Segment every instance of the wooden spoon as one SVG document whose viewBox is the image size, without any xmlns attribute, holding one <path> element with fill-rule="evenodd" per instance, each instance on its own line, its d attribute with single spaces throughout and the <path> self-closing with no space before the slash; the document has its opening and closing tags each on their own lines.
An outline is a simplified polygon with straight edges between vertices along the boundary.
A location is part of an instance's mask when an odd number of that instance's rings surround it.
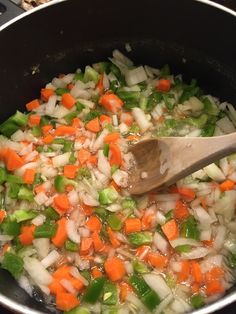
<svg viewBox="0 0 236 314">
<path fill-rule="evenodd" d="M 161 188 L 169 186 L 184 177 L 204 167 L 209 164 L 233 153 L 236 152 L 236 132 L 227 135 L 216 137 L 197 137 L 193 138 L 189 137 L 161 137 L 157 139 L 150 139 L 142 141 L 133 146 L 130 150 L 135 157 L 136 163 L 131 172 L 129 180 L 129 192 L 132 194 L 141 194 L 154 189 L 155 188 Z"/>
</svg>

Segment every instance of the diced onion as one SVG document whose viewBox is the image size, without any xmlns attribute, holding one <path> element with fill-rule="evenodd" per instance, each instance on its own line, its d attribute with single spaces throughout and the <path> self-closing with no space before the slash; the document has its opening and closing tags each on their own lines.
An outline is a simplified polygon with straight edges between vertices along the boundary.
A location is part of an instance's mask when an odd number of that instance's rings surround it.
<svg viewBox="0 0 236 314">
<path fill-rule="evenodd" d="M 201 243 L 193 239 L 187 238 L 176 238 L 178 239 L 171 240 L 170 243 L 173 248 L 178 247 L 176 246 L 187 245 L 194 246 L 196 247 L 201 246 Z"/>
<path fill-rule="evenodd" d="M 159 275 L 156 275 L 152 273 L 148 274 L 144 274 L 143 277 L 146 283 L 158 294 L 161 299 L 163 299 L 169 295 L 170 294 L 172 294 L 170 289 L 163 278 Z"/>
<path fill-rule="evenodd" d="M 134 118 L 135 119 L 137 123 L 140 128 L 141 132 L 142 133 L 146 132 L 152 125 L 150 121 L 147 118 L 143 110 L 139 108 L 135 107 L 137 108 L 133 108 L 132 111 Z"/>
<path fill-rule="evenodd" d="M 66 153 L 59 155 L 53 158 L 52 157 L 52 162 L 54 167 L 60 167 L 64 166 L 69 163 L 69 159 L 71 154 L 70 152 L 66 152 Z"/>
<path fill-rule="evenodd" d="M 43 260 L 41 260 L 42 265 L 46 268 L 50 267 L 52 265 L 59 259 L 60 255 L 56 250 L 52 250 Z"/>
<path fill-rule="evenodd" d="M 219 182 L 223 181 L 225 180 L 225 176 L 218 166 L 215 164 L 213 163 L 209 165 L 205 167 L 204 166 L 204 170 L 209 177 L 213 180 Z"/>
<path fill-rule="evenodd" d="M 80 242 L 80 236 L 78 232 L 77 233 L 77 229 L 74 221 L 70 219 L 68 219 L 66 224 L 66 228 L 67 234 L 70 240 L 74 242 L 75 243 L 79 244 Z"/>
<path fill-rule="evenodd" d="M 31 257 L 25 257 L 24 260 L 24 267 L 25 269 L 33 280 L 38 284 L 41 285 L 49 285 L 52 281 L 52 277 L 48 271 L 45 268 L 40 261 L 35 258 Z"/>
<path fill-rule="evenodd" d="M 144 66 L 139 66 L 139 67 L 129 70 L 126 71 L 125 75 L 125 79 L 128 86 L 132 86 L 140 83 L 147 80 L 147 75 L 143 67 Z"/>
<path fill-rule="evenodd" d="M 168 252 L 168 248 L 169 246 L 168 241 L 161 236 L 158 232 L 155 232 L 153 239 L 153 242 L 157 249 L 161 251 L 164 255 L 165 254 Z"/>
<path fill-rule="evenodd" d="M 185 252 L 181 254 L 182 257 L 186 259 L 196 259 L 204 257 L 211 252 L 210 251 L 208 248 L 200 247 L 198 248 L 193 249 L 189 252 Z"/>
</svg>

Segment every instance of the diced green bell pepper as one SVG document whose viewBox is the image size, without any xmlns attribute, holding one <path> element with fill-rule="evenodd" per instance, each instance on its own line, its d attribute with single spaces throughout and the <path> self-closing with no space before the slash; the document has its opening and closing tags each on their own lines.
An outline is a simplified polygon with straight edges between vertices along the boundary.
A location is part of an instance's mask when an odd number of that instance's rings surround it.
<svg viewBox="0 0 236 314">
<path fill-rule="evenodd" d="M 21 225 L 14 220 L 13 221 L 8 217 L 2 222 L 1 226 L 1 230 L 2 228 L 4 234 L 15 236 L 18 236 L 20 233 L 20 229 Z"/>
<path fill-rule="evenodd" d="M 33 126 L 31 130 L 32 133 L 34 137 L 40 137 L 42 134 L 41 128 L 38 126 Z"/>
<path fill-rule="evenodd" d="M 57 96 L 61 96 L 66 93 L 69 93 L 69 89 L 65 88 L 57 88 L 55 91 L 55 92 Z"/>
<path fill-rule="evenodd" d="M 69 311 L 65 311 L 64 314 L 91 314 L 91 311 L 87 308 L 80 305 L 79 306 Z"/>
<path fill-rule="evenodd" d="M 75 243 L 69 240 L 68 239 L 65 243 L 65 248 L 67 251 L 76 252 L 78 251 L 78 245 Z"/>
<path fill-rule="evenodd" d="M 205 303 L 204 298 L 201 294 L 197 294 L 193 295 L 190 299 L 191 304 L 194 309 L 198 309 L 202 307 Z"/>
<path fill-rule="evenodd" d="M 4 255 L 1 266 L 4 269 L 8 270 L 15 278 L 19 278 L 23 271 L 23 267 L 24 263 L 22 259 L 18 256 L 15 254 L 8 252 L 7 251 Z"/>
<path fill-rule="evenodd" d="M 80 113 L 85 107 L 81 102 L 77 101 L 75 105 L 76 107 L 77 112 Z"/>
<path fill-rule="evenodd" d="M 208 97 L 205 97 L 202 101 L 204 105 L 204 111 L 209 115 L 218 116 L 220 110 L 219 109 L 216 104 L 211 101 L 210 100 Z"/>
<path fill-rule="evenodd" d="M 146 264 L 136 259 L 132 262 L 132 263 L 134 271 L 137 273 L 143 274 L 147 273 L 151 272 L 150 271 Z"/>
<path fill-rule="evenodd" d="M 79 184 L 73 180 L 67 178 L 61 175 L 57 175 L 54 180 L 54 185 L 57 192 L 61 193 L 65 192 L 65 190 L 67 185 L 73 185 L 75 187 Z"/>
<path fill-rule="evenodd" d="M 103 287 L 104 287 L 106 281 L 105 277 L 100 277 L 90 282 L 90 283 L 85 292 L 83 297 L 83 301 L 88 303 L 93 304 L 98 300 L 103 291 Z"/>
<path fill-rule="evenodd" d="M 196 219 L 192 216 L 189 216 L 181 225 L 181 235 L 187 238 L 191 238 L 197 240 L 199 240 L 200 232 L 197 227 L 197 223 Z"/>
<path fill-rule="evenodd" d="M 95 209 L 95 213 L 104 221 L 106 220 L 109 212 L 103 207 L 96 207 Z"/>
<path fill-rule="evenodd" d="M 185 252 L 183 253 L 186 253 L 191 251 L 191 246 L 189 245 L 178 245 L 180 246 L 176 246 L 175 249 L 177 252 L 181 253 Z"/>
<path fill-rule="evenodd" d="M 34 200 L 34 196 L 33 191 L 24 186 L 21 186 L 18 193 L 18 199 L 25 200 L 27 200 L 31 202 Z"/>
<path fill-rule="evenodd" d="M 117 200 L 119 196 L 118 192 L 112 187 L 109 187 L 104 189 L 99 192 L 99 200 L 100 204 L 105 205 L 111 204 Z"/>
<path fill-rule="evenodd" d="M 67 124 L 71 125 L 74 118 L 76 118 L 78 116 L 78 112 L 76 111 L 72 111 L 74 112 L 69 113 L 65 116 L 64 117 L 65 120 Z"/>
<path fill-rule="evenodd" d="M 119 231 L 122 227 L 122 223 L 121 219 L 116 215 L 118 214 L 113 213 L 111 214 L 107 217 L 107 222 L 112 229 L 116 231 Z"/>
<path fill-rule="evenodd" d="M 116 305 L 118 301 L 118 290 L 116 284 L 112 283 L 108 281 L 106 281 L 104 287 L 103 294 L 103 298 L 102 300 L 103 304 L 108 305 Z"/>
<path fill-rule="evenodd" d="M 152 233 L 150 232 L 139 232 L 137 233 L 133 233 L 129 235 L 128 234 L 128 239 L 129 243 L 135 246 L 139 246 L 151 243 L 153 239 L 152 238 Z"/>
<path fill-rule="evenodd" d="M 47 207 L 46 209 L 45 207 L 43 214 L 45 214 L 45 216 L 49 219 L 54 220 L 58 220 L 60 216 L 55 210 L 55 209 L 51 207 Z"/>
<path fill-rule="evenodd" d="M 37 238 L 51 238 L 55 235 L 57 227 L 57 225 L 55 224 L 47 223 L 43 223 L 45 224 L 36 227 L 34 233 L 34 237 Z"/>
<path fill-rule="evenodd" d="M 201 134 L 202 137 L 210 137 L 214 135 L 216 125 L 211 123 L 207 123 L 207 125 L 202 129 Z"/>
<path fill-rule="evenodd" d="M 0 167 L 0 184 L 3 184 L 7 179 L 7 172 L 5 168 Z"/>
<path fill-rule="evenodd" d="M 84 74 L 81 72 L 77 72 L 79 73 L 75 73 L 74 78 L 75 81 L 79 81 L 77 80 L 83 81 L 84 79 Z"/>
<path fill-rule="evenodd" d="M 30 220 L 36 217 L 37 215 L 34 211 L 30 210 L 29 212 L 29 210 L 19 209 L 20 210 L 16 210 L 10 217 L 13 221 L 14 219 L 18 222 L 17 223 L 25 221 Z"/>
<path fill-rule="evenodd" d="M 13 199 L 15 199 L 19 196 L 18 195 L 20 189 L 20 185 L 15 183 L 10 183 L 9 186 L 8 196 Z"/>
<path fill-rule="evenodd" d="M 99 79 L 99 73 L 96 71 L 90 66 L 86 66 L 85 69 L 84 77 L 83 80 L 85 83 L 91 81 L 95 81 L 93 82 L 97 83 Z"/>
<path fill-rule="evenodd" d="M 109 153 L 109 144 L 105 143 L 103 147 L 103 153 L 105 157 L 108 157 Z"/>
<path fill-rule="evenodd" d="M 9 174 L 6 175 L 6 180 L 8 183 L 12 183 L 21 184 L 23 183 L 22 177 L 20 176 Z"/>
</svg>

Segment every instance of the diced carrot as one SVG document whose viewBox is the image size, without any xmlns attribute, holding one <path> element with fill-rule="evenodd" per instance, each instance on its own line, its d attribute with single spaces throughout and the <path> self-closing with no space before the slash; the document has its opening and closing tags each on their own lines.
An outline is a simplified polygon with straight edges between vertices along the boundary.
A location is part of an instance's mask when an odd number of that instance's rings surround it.
<svg viewBox="0 0 236 314">
<path fill-rule="evenodd" d="M 66 292 L 65 288 L 60 284 L 60 280 L 56 279 L 53 279 L 51 283 L 48 286 L 49 289 L 51 294 L 57 295 L 57 294 L 62 292 Z"/>
<path fill-rule="evenodd" d="M 80 163 L 81 165 L 82 163 L 82 165 L 88 161 L 91 155 L 91 153 L 87 150 L 83 148 L 81 148 L 78 153 L 78 159 Z"/>
<path fill-rule="evenodd" d="M 104 275 L 102 273 L 97 266 L 94 266 L 91 270 L 92 275 L 94 279 L 98 278 Z"/>
<path fill-rule="evenodd" d="M 95 231 L 100 232 L 101 228 L 102 228 L 102 224 L 100 220 L 97 216 L 92 216 L 87 220 L 86 225 L 89 230 L 93 232 Z"/>
<path fill-rule="evenodd" d="M 163 115 L 159 117 L 156 121 L 159 123 L 163 123 L 165 120 L 165 116 Z"/>
<path fill-rule="evenodd" d="M 205 209 L 207 209 L 207 202 L 205 197 L 200 197 L 200 202 L 201 206 Z"/>
<path fill-rule="evenodd" d="M 64 217 L 63 217 L 56 222 L 57 226 L 56 234 L 55 235 L 51 240 L 53 244 L 57 247 L 62 247 L 67 239 L 67 234 L 66 227 L 67 219 Z"/>
<path fill-rule="evenodd" d="M 99 92 L 101 95 L 104 91 L 104 87 L 103 82 L 104 76 L 105 75 L 101 74 L 98 82 L 96 86 L 96 88 Z"/>
<path fill-rule="evenodd" d="M 86 129 L 92 132 L 97 133 L 101 130 L 100 123 L 98 118 L 99 117 L 95 118 L 89 121 L 85 126 Z"/>
<path fill-rule="evenodd" d="M 81 125 L 81 120 L 77 117 L 75 117 L 72 121 L 72 127 L 77 128 Z"/>
<path fill-rule="evenodd" d="M 83 282 L 77 278 L 72 277 L 70 280 L 70 281 L 72 285 L 77 291 L 81 292 L 83 290 L 84 286 Z"/>
<path fill-rule="evenodd" d="M 220 281 L 218 280 L 213 280 L 215 281 L 211 281 L 207 283 L 206 284 L 206 292 L 207 296 L 215 295 L 216 294 L 223 293 L 225 290 Z"/>
<path fill-rule="evenodd" d="M 196 293 L 198 293 L 200 289 L 200 287 L 198 283 L 192 283 L 191 286 L 191 290 L 193 294 Z"/>
<path fill-rule="evenodd" d="M 83 211 L 86 216 L 91 216 L 94 210 L 93 211 L 93 207 L 90 206 L 83 203 L 84 204 L 80 204 L 81 208 L 82 206 Z"/>
<path fill-rule="evenodd" d="M 156 88 L 157 88 L 158 91 L 167 92 L 170 90 L 171 84 L 170 80 L 166 79 L 160 79 L 158 83 Z"/>
<path fill-rule="evenodd" d="M 23 177 L 23 182 L 26 184 L 32 184 L 34 182 L 35 174 L 36 173 L 35 169 L 31 169 L 29 168 L 25 170 Z"/>
<path fill-rule="evenodd" d="M 177 224 L 175 220 L 173 219 L 170 220 L 162 226 L 162 230 L 168 239 L 168 240 L 172 240 L 176 238 L 178 236 L 179 232 Z"/>
<path fill-rule="evenodd" d="M 52 275 L 54 279 L 59 279 L 59 280 L 64 278 L 70 280 L 71 276 L 70 272 L 71 270 L 71 266 L 70 266 L 66 264 L 65 264 L 61 266 L 57 268 L 57 269 Z"/>
<path fill-rule="evenodd" d="M 124 225 L 124 230 L 126 234 L 137 232 L 140 232 L 142 227 L 141 220 L 138 218 L 129 218 L 125 220 Z"/>
<path fill-rule="evenodd" d="M 113 232 L 113 230 L 109 227 L 107 227 L 107 233 L 109 237 L 109 239 L 111 243 L 113 248 L 116 248 L 120 246 L 121 244 L 119 240 L 117 238 L 115 232 Z"/>
<path fill-rule="evenodd" d="M 41 91 L 41 96 L 42 100 L 47 101 L 48 101 L 51 96 L 55 94 L 54 90 L 50 88 L 42 88 Z"/>
<path fill-rule="evenodd" d="M 67 108 L 67 109 L 71 109 L 75 104 L 76 103 L 76 99 L 69 93 L 64 93 L 62 96 L 61 101 L 63 106 Z"/>
<path fill-rule="evenodd" d="M 167 263 L 168 263 L 168 259 L 167 257 L 162 255 L 158 253 L 153 253 L 151 252 L 147 254 L 147 261 L 154 267 L 158 268 L 162 268 L 166 267 Z"/>
<path fill-rule="evenodd" d="M 181 270 L 178 274 L 178 282 L 182 282 L 188 279 L 188 278 L 190 274 L 190 262 L 187 260 L 185 260 L 181 262 Z"/>
<path fill-rule="evenodd" d="M 44 184 L 41 184 L 34 187 L 34 192 L 37 194 L 42 193 L 40 192 L 45 192 L 45 188 Z"/>
<path fill-rule="evenodd" d="M 234 188 L 235 184 L 235 182 L 231 180 L 227 180 L 223 182 L 219 185 L 222 192 L 229 190 L 232 190 Z"/>
<path fill-rule="evenodd" d="M 111 143 L 109 146 L 109 153 L 110 157 L 109 161 L 111 166 L 113 165 L 117 165 L 120 166 L 122 162 L 121 152 L 119 148 L 116 144 Z"/>
<path fill-rule="evenodd" d="M 174 217 L 177 219 L 181 220 L 186 218 L 190 215 L 187 205 L 183 202 L 179 200 L 177 200 L 176 203 L 174 211 Z"/>
<path fill-rule="evenodd" d="M 195 197 L 195 193 L 192 189 L 188 188 L 178 188 L 178 192 L 180 195 L 188 200 L 193 200 Z"/>
<path fill-rule="evenodd" d="M 110 185 L 114 187 L 118 193 L 121 191 L 120 187 L 118 186 L 114 180 L 113 179 L 110 183 Z"/>
<path fill-rule="evenodd" d="M 79 300 L 74 294 L 66 292 L 60 292 L 56 294 L 56 305 L 57 309 L 64 311 L 69 311 L 71 310 L 80 304 L 80 302 Z"/>
<path fill-rule="evenodd" d="M 73 83 L 69 83 L 68 85 L 67 83 L 67 89 L 71 90 L 74 86 L 74 84 Z"/>
<path fill-rule="evenodd" d="M 191 272 L 195 282 L 199 284 L 202 283 L 203 279 L 204 279 L 203 274 L 201 270 L 201 268 L 198 262 L 194 261 L 192 261 L 191 264 Z"/>
<path fill-rule="evenodd" d="M 111 117 L 110 117 L 106 115 L 101 115 L 99 119 L 100 119 L 100 123 L 103 125 L 107 124 L 111 124 L 112 120 Z"/>
<path fill-rule="evenodd" d="M 68 192 L 70 192 L 74 189 L 74 185 L 70 184 L 68 184 L 68 186 L 67 184 L 65 188 L 66 192 L 70 193 Z"/>
<path fill-rule="evenodd" d="M 172 193 L 178 193 L 178 189 L 176 185 L 173 185 L 169 187 L 169 192 Z"/>
<path fill-rule="evenodd" d="M 210 270 L 211 271 L 206 272 L 205 277 L 206 277 L 206 281 L 211 281 L 221 279 L 224 275 L 225 272 L 224 271 L 222 268 L 216 266 L 214 267 Z"/>
<path fill-rule="evenodd" d="M 153 213 L 149 213 L 151 214 L 144 214 L 141 220 L 142 228 L 142 230 L 149 230 L 153 225 L 154 220 L 155 222 L 155 214 Z"/>
<path fill-rule="evenodd" d="M 0 224 L 1 224 L 7 215 L 5 210 L 1 209 L 0 212 Z"/>
<path fill-rule="evenodd" d="M 99 252 L 103 249 L 104 245 L 104 244 L 100 237 L 98 232 L 96 231 L 95 230 L 92 234 L 91 238 L 92 236 L 92 238 L 95 251 L 95 252 Z"/>
<path fill-rule="evenodd" d="M 58 127 L 57 127 L 54 134 L 56 136 L 74 135 L 76 132 L 76 128 L 71 126 L 66 125 L 62 125 Z"/>
<path fill-rule="evenodd" d="M 109 258 L 105 261 L 104 266 L 105 271 L 107 275 L 111 281 L 118 281 L 123 278 L 126 272 L 125 268 L 124 263 L 121 259 L 117 257 L 112 257 L 114 258 Z"/>
<path fill-rule="evenodd" d="M 36 126 L 40 124 L 41 117 L 40 115 L 32 114 L 34 115 L 30 115 L 29 118 L 28 122 L 30 126 Z"/>
<path fill-rule="evenodd" d="M 31 245 L 33 241 L 34 237 L 33 232 L 34 234 L 35 228 L 35 226 L 34 225 L 31 225 L 27 226 L 22 226 L 20 236 L 19 234 L 19 239 L 22 245 Z"/>
<path fill-rule="evenodd" d="M 136 251 L 136 256 L 137 256 L 141 259 L 146 261 L 148 258 L 148 253 L 150 249 L 150 246 L 144 245 L 140 246 L 139 246 Z M 144 252 L 146 252 L 145 256 L 143 256 Z"/>
<path fill-rule="evenodd" d="M 117 141 L 120 137 L 120 134 L 118 133 L 111 133 L 109 134 L 104 138 L 104 142 L 107 143 L 113 143 Z"/>
<path fill-rule="evenodd" d="M 55 137 L 50 134 L 49 134 L 45 136 L 44 136 L 42 140 L 44 144 L 51 144 L 53 142 L 54 138 Z"/>
<path fill-rule="evenodd" d="M 89 163 L 95 165 L 97 165 L 98 159 L 96 155 L 91 155 L 88 160 Z"/>
<path fill-rule="evenodd" d="M 74 179 L 76 175 L 77 169 L 78 171 L 78 166 L 74 165 L 65 165 L 63 169 L 63 173 L 65 177 L 72 179 Z"/>
<path fill-rule="evenodd" d="M 43 127 L 42 125 L 42 129 L 41 127 L 43 134 L 43 135 L 47 135 L 53 128 L 53 126 L 51 125 L 44 125 Z"/>
<path fill-rule="evenodd" d="M 8 147 L 7 156 L 5 156 L 6 164 L 6 166 L 9 171 L 13 171 L 23 166 L 24 163 L 22 158 L 13 150 L 9 148 Z"/>
<path fill-rule="evenodd" d="M 208 240 L 204 240 L 202 241 L 205 246 L 212 247 L 214 242 L 214 240 L 212 239 Z"/>
<path fill-rule="evenodd" d="M 120 294 L 119 295 L 120 300 L 122 303 L 125 302 L 126 299 L 129 293 L 131 293 L 133 290 L 131 286 L 127 283 L 125 282 L 121 282 L 119 285 Z"/>
<path fill-rule="evenodd" d="M 129 141 L 135 141 L 139 140 L 140 136 L 138 135 L 130 135 L 125 138 Z"/>
<path fill-rule="evenodd" d="M 103 106 L 105 109 L 114 113 L 117 113 L 121 108 L 124 104 L 124 102 L 116 95 L 112 93 L 107 93 L 103 95 L 102 95 L 99 100 L 99 104 Z"/>
<path fill-rule="evenodd" d="M 26 104 L 26 107 L 28 111 L 32 111 L 40 106 L 40 104 L 38 100 L 39 99 L 35 99 L 31 101 Z"/>
<path fill-rule="evenodd" d="M 60 194 L 58 195 L 53 199 L 55 207 L 61 211 L 65 212 L 69 210 L 70 206 L 70 203 L 68 198 L 66 194 Z"/>
<path fill-rule="evenodd" d="M 93 243 L 93 242 L 92 238 L 88 237 L 84 237 L 81 239 L 80 248 L 80 254 L 83 255 L 87 255 L 92 247 Z"/>
<path fill-rule="evenodd" d="M 124 123 L 128 126 L 131 126 L 132 125 L 134 120 L 132 114 L 128 112 L 122 112 L 120 116 L 120 121 Z"/>
</svg>

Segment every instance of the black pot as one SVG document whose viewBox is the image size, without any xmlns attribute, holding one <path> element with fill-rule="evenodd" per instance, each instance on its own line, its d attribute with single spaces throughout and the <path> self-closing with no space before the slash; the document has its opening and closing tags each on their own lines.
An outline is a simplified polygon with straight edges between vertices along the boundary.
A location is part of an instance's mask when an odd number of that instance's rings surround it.
<svg viewBox="0 0 236 314">
<path fill-rule="evenodd" d="M 133 50 L 127 55 L 137 63 L 146 63 L 158 67 L 164 64 L 168 63 L 174 73 L 183 73 L 185 81 L 196 77 L 200 85 L 209 93 L 229 102 L 236 104 L 236 13 L 224 7 L 216 5 L 207 0 L 148 0 L 144 1 L 124 0 L 114 1 L 108 0 L 92 1 L 68 0 L 43 6 L 30 12 L 26 13 L 0 28 L 0 94 L 1 120 L 5 119 L 17 110 L 24 110 L 25 103 L 39 96 L 39 89 L 59 73 L 67 73 L 85 65 L 110 57 L 112 49 L 117 48 L 124 52 L 124 44 L 129 42 Z M 23 313 L 49 313 L 53 311 L 34 301 L 15 285 L 14 281 L 6 273 L 2 271 L 0 275 L 0 302 L 11 309 Z M 197 313 L 212 313 L 236 300 L 236 287 L 233 287 L 224 298 L 196 312 Z M 11 14 L 19 14 L 19 9 L 12 5 L 10 9 Z M 7 13 L 0 16 L 0 20 L 5 17 Z"/>
</svg>

